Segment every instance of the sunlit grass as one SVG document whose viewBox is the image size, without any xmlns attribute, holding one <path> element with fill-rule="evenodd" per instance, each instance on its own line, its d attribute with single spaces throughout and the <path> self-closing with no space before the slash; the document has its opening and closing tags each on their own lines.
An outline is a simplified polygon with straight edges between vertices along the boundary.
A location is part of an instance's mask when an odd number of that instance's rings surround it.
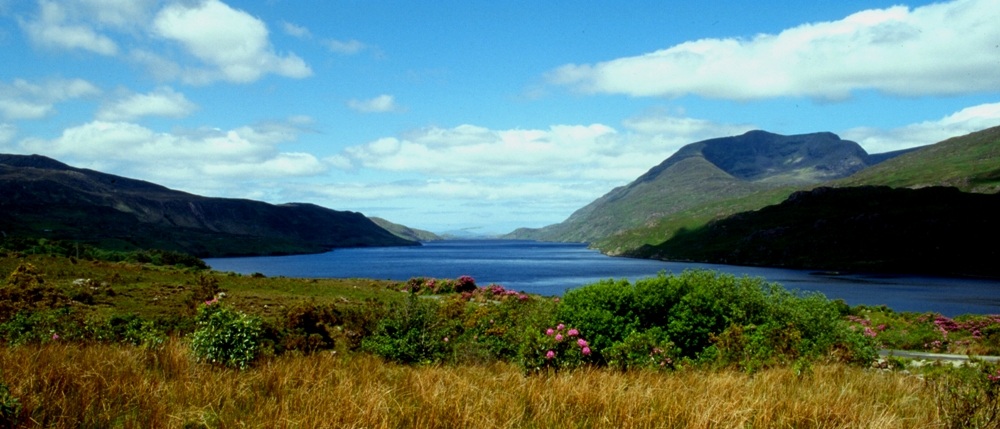
<svg viewBox="0 0 1000 429">
<path fill-rule="evenodd" d="M 481 366 L 400 366 L 366 355 L 320 354 L 271 358 L 244 372 L 194 363 L 183 340 L 172 340 L 163 350 L 151 351 L 116 345 L 51 344 L 0 349 L 2 376 L 20 402 L 29 427 L 346 427 L 386 428 L 391 427 L 474 427 L 478 428 L 535 427 L 703 428 L 732 427 L 913 428 L 935 427 L 938 417 L 931 391 L 915 376 L 836 365 L 816 365 L 810 374 L 799 376 L 790 368 L 773 368 L 749 376 L 741 372 L 685 370 L 669 373 L 584 369 L 525 377 L 516 366 L 499 362 Z"/>
</svg>

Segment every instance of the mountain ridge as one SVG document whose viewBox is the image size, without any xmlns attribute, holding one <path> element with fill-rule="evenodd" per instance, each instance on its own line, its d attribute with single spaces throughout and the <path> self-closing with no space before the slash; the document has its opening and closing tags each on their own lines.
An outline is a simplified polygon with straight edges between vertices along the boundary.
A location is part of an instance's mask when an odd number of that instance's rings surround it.
<svg viewBox="0 0 1000 429">
<path fill-rule="evenodd" d="M 820 183 L 824 181 L 845 177 L 900 153 L 876 156 L 869 155 L 860 145 L 829 132 L 783 135 L 755 129 L 741 135 L 709 139 L 685 145 L 665 160 L 628 184 L 615 188 L 572 214 L 562 222 L 537 229 L 523 228 L 508 234 L 504 238 L 536 239 L 546 241 L 564 241 L 593 242 L 636 228 L 710 201 L 741 197 L 770 189 Z"/>
<path fill-rule="evenodd" d="M 0 155 L 0 230 L 12 236 L 41 236 L 90 242 L 113 248 L 154 248 L 187 252 L 201 257 L 322 252 L 341 247 L 418 245 L 418 243 L 395 236 L 359 213 L 333 210 L 307 203 L 290 203 L 275 205 L 252 200 L 205 197 L 171 189 L 153 183 L 70 166 L 56 160 L 39 155 L 6 155 Z"/>
</svg>

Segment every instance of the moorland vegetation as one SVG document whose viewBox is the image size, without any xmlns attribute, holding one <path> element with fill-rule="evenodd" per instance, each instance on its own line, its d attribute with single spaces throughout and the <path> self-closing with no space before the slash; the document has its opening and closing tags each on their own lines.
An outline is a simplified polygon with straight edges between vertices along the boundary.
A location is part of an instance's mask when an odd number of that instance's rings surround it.
<svg viewBox="0 0 1000 429">
<path fill-rule="evenodd" d="M 3 250 L 0 268 L 0 427 L 735 427 L 994 427 L 1000 423 L 1000 373 L 995 363 L 981 361 L 959 369 L 933 364 L 918 370 L 899 357 L 879 358 L 879 347 L 981 354 L 1000 354 L 1000 317 L 897 313 L 883 307 L 851 307 L 818 294 L 793 292 L 759 279 L 701 271 L 662 275 L 634 282 L 609 280 L 570 290 L 561 297 L 545 297 L 513 291 L 498 285 L 477 285 L 471 277 L 452 279 L 415 278 L 402 282 L 355 279 L 296 279 L 214 272 L 194 265 L 171 265 Z"/>
</svg>

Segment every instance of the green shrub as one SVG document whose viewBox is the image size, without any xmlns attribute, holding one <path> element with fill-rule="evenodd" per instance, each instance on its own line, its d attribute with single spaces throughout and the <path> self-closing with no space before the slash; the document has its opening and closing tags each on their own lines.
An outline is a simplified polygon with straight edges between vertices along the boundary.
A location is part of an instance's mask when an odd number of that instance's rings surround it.
<svg viewBox="0 0 1000 429">
<path fill-rule="evenodd" d="M 193 352 L 199 361 L 205 361 L 226 366 L 245 369 L 257 358 L 261 350 L 260 344 L 262 337 L 262 323 L 260 319 L 230 308 L 215 301 L 211 301 L 198 309 L 196 317 L 196 329 L 192 336 L 191 347 Z"/>
<path fill-rule="evenodd" d="M 737 365 L 749 370 L 781 362 L 789 362 L 803 356 L 815 357 L 824 355 L 839 347 L 841 354 L 854 363 L 871 357 L 863 338 L 853 335 L 841 319 L 842 307 L 818 293 L 794 293 L 758 278 L 739 277 L 701 270 L 674 275 L 660 274 L 656 277 L 640 280 L 633 285 L 626 281 L 604 281 L 567 292 L 562 299 L 558 312 L 559 319 L 578 327 L 592 337 L 597 352 L 602 354 L 615 349 L 617 354 L 632 347 L 622 344 L 629 335 L 656 329 L 662 330 L 663 338 L 669 338 L 677 356 L 703 362 L 713 361 Z M 604 363 L 612 360 L 607 356 L 599 356 Z"/>
<path fill-rule="evenodd" d="M 166 341 L 166 335 L 153 321 L 145 320 L 134 314 L 127 315 L 114 315 L 106 320 L 91 321 L 86 325 L 90 339 L 103 342 L 124 343 L 149 349 L 157 349 L 163 346 Z"/>
<path fill-rule="evenodd" d="M 457 321 L 439 317 L 440 304 L 437 300 L 420 298 L 416 294 L 410 293 L 405 303 L 391 310 L 378 324 L 373 332 L 362 340 L 362 350 L 369 352 L 387 359 L 401 363 L 429 363 L 442 361 L 447 358 L 451 349 L 449 340 L 456 335 Z"/>
<path fill-rule="evenodd" d="M 626 336 L 623 340 L 612 345 L 604 354 L 609 366 L 624 371 L 640 368 L 662 370 L 675 368 L 677 357 L 677 350 L 664 331 L 657 326 L 642 332 L 633 332 Z"/>
<path fill-rule="evenodd" d="M 29 311 L 20 311 L 4 322 L 0 324 L 0 340 L 11 345 L 17 345 L 31 343 L 45 343 L 53 341 L 65 341 L 80 340 L 86 338 L 85 325 L 80 315 L 70 308 L 58 308 L 60 309 Z"/>
</svg>

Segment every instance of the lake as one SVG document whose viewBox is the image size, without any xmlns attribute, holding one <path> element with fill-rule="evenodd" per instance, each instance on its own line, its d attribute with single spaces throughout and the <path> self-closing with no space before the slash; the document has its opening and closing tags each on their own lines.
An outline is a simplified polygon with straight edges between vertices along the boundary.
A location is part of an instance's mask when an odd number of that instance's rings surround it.
<svg viewBox="0 0 1000 429">
<path fill-rule="evenodd" d="M 569 289 L 605 279 L 637 279 L 654 276 L 661 271 L 679 273 L 688 269 L 709 269 L 740 276 L 762 277 L 791 289 L 818 291 L 830 298 L 842 299 L 849 304 L 886 305 L 897 311 L 936 312 L 951 316 L 970 313 L 981 314 L 1000 314 L 1000 280 L 990 280 L 899 275 L 833 275 L 801 270 L 673 262 L 611 257 L 580 244 L 506 240 L 445 240 L 414 247 L 362 248 L 340 249 L 320 254 L 262 257 L 212 258 L 204 260 L 215 270 L 246 274 L 259 273 L 272 277 L 277 276 L 311 278 L 368 278 L 404 281 L 414 277 L 456 278 L 462 275 L 472 276 L 480 286 L 495 283 L 511 289 L 544 295 L 560 295 Z"/>
</svg>

